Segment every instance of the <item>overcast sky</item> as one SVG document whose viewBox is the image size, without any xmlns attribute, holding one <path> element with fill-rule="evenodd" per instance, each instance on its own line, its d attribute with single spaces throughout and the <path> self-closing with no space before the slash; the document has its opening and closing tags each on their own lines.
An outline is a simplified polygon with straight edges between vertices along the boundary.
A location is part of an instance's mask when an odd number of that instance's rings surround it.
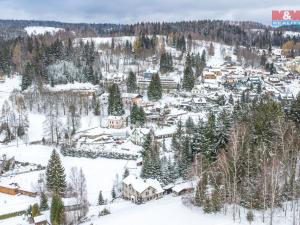
<svg viewBox="0 0 300 225">
<path fill-rule="evenodd" d="M 102 23 L 106 22 L 121 23 L 133 23 L 143 21 L 173 21 L 188 20 L 213 19 L 246 20 L 257 21 L 266 24 L 271 24 L 271 13 L 272 9 L 300 9 L 300 5 L 299 0 L 206 0 L 0 0 L 0 19 L 23 19 L 46 20 L 51 20 L 67 22 L 81 22 Z"/>
</svg>

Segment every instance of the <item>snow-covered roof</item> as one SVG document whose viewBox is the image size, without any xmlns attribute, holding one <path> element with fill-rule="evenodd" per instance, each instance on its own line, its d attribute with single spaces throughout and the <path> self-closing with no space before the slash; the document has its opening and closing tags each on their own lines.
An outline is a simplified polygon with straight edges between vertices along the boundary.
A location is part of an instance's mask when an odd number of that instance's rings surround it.
<svg viewBox="0 0 300 225">
<path fill-rule="evenodd" d="M 108 116 L 108 120 L 121 120 L 124 118 L 121 116 Z"/>
<path fill-rule="evenodd" d="M 184 190 L 186 189 L 190 189 L 194 188 L 194 183 L 192 182 L 187 182 L 179 184 L 178 184 L 173 187 L 172 190 L 177 193 L 179 193 Z"/>
<path fill-rule="evenodd" d="M 162 129 L 156 130 L 154 132 L 155 136 L 159 136 L 164 135 L 174 134 L 176 131 L 177 127 L 176 126 L 172 126 L 170 127 L 166 127 Z"/>
<path fill-rule="evenodd" d="M 64 204 L 64 206 L 71 206 L 79 204 L 78 203 L 77 199 L 75 198 L 63 198 L 62 200 Z"/>
<path fill-rule="evenodd" d="M 147 189 L 147 188 L 151 187 L 155 189 L 156 191 L 156 193 L 162 193 L 163 191 L 163 190 L 159 182 L 155 179 L 148 179 L 144 180 L 140 178 L 133 175 L 129 175 L 122 181 L 127 185 L 131 185 L 133 189 L 139 193 L 141 193 Z"/>
<path fill-rule="evenodd" d="M 171 183 L 172 184 L 169 184 L 163 187 L 164 190 L 167 190 L 173 188 L 175 185 Z"/>
<path fill-rule="evenodd" d="M 40 223 L 46 221 L 47 221 L 47 219 L 45 215 L 40 215 L 33 218 L 33 219 L 35 223 Z"/>
<path fill-rule="evenodd" d="M 131 98 L 144 97 L 142 95 L 131 93 L 122 93 L 122 98 Z"/>
<path fill-rule="evenodd" d="M 148 68 L 145 73 L 150 73 L 155 74 L 153 73 L 158 73 L 158 71 L 156 69 Z"/>
</svg>

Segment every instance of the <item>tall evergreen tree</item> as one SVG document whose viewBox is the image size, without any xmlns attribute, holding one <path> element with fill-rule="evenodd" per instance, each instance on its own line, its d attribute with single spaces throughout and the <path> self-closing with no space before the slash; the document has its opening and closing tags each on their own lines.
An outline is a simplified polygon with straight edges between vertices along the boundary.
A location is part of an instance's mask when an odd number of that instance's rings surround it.
<svg viewBox="0 0 300 225">
<path fill-rule="evenodd" d="M 143 125 L 145 122 L 145 113 L 142 107 L 139 107 L 135 104 L 134 103 L 131 109 L 130 116 L 131 125 L 132 124 L 139 125 Z"/>
<path fill-rule="evenodd" d="M 56 151 L 57 150 L 53 150 L 49 161 L 47 166 L 46 173 L 46 181 L 47 189 L 50 191 L 59 195 L 61 195 L 65 192 L 66 188 L 66 177 L 63 166 L 62 167 L 61 161 L 59 155 Z"/>
<path fill-rule="evenodd" d="M 41 211 L 47 210 L 49 209 L 48 200 L 48 199 L 45 193 L 43 192 L 41 192 L 40 199 L 40 207 Z"/>
<path fill-rule="evenodd" d="M 29 63 L 27 63 L 25 67 L 25 69 L 24 73 L 22 77 L 21 89 L 24 90 L 26 90 L 32 83 L 34 70 L 33 66 Z"/>
<path fill-rule="evenodd" d="M 162 98 L 162 88 L 159 75 L 157 74 L 153 74 L 151 81 L 148 88 L 148 96 L 149 100 L 156 100 L 156 101 Z"/>
<path fill-rule="evenodd" d="M 122 116 L 124 113 L 123 105 L 121 97 L 121 94 L 118 85 L 114 83 L 109 89 L 108 106 L 108 113 L 109 115 L 118 116 Z"/>
<path fill-rule="evenodd" d="M 186 61 L 185 65 L 183 81 L 182 87 L 187 91 L 191 91 L 193 89 L 195 82 L 195 80 L 193 72 L 191 58 L 189 54 L 189 52 L 186 58 Z"/>
<path fill-rule="evenodd" d="M 104 205 L 105 203 L 102 193 L 102 191 L 100 191 L 98 197 L 98 205 Z"/>
<path fill-rule="evenodd" d="M 126 82 L 127 90 L 127 92 L 131 93 L 135 93 L 136 92 L 138 88 L 137 85 L 136 74 L 131 71 L 130 71 Z"/>
</svg>

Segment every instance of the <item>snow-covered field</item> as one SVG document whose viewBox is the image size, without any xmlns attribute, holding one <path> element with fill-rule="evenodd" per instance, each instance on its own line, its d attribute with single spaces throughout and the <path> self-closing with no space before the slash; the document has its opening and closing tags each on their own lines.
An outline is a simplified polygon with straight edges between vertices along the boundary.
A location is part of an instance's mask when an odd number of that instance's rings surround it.
<svg viewBox="0 0 300 225">
<path fill-rule="evenodd" d="M 29 26 L 24 28 L 28 35 L 43 35 L 47 33 L 54 34 L 58 32 L 59 31 L 65 30 L 61 28 L 51 27 L 35 26 Z"/>
<path fill-rule="evenodd" d="M 102 190 L 104 197 L 110 199 L 111 197 L 111 191 L 115 178 L 118 173 L 121 178 L 126 165 L 132 161 L 99 158 L 95 159 L 66 157 L 61 156 L 63 166 L 65 167 L 65 171 L 68 177 L 71 168 L 75 166 L 82 169 L 85 175 L 87 182 L 88 199 L 90 203 L 95 204 L 100 190 Z M 46 166 L 50 157 L 53 148 L 41 145 L 20 145 L 19 147 L 13 146 L 8 148 L 4 146 L 0 146 L 0 155 L 5 154 L 9 157 L 15 156 L 15 159 L 19 161 L 40 164 Z M 32 175 L 31 173 L 21 175 L 24 179 L 28 186 L 37 181 L 37 177 Z"/>
<path fill-rule="evenodd" d="M 235 223 L 229 208 L 226 216 L 222 213 L 210 214 L 204 214 L 202 210 L 199 208 L 191 206 L 187 206 L 182 203 L 181 197 L 176 197 L 168 195 L 161 199 L 152 201 L 142 205 L 135 205 L 132 203 L 122 201 L 106 206 L 111 212 L 111 215 L 98 218 L 97 216 L 100 210 L 99 207 L 91 207 L 89 215 L 96 215 L 88 222 L 85 225 L 95 224 L 93 225 L 113 225 L 117 224 L 128 225 L 136 225 L 140 224 L 147 225 L 164 225 L 168 224 L 173 225 L 180 225 L 184 224 L 193 225 L 231 225 L 235 224 L 246 225 L 250 223 L 246 219 L 246 210 L 242 209 L 241 210 L 239 219 L 238 215 Z M 275 213 L 273 224 L 287 224 L 285 225 L 292 224 L 291 217 L 289 214 L 285 217 L 279 208 Z M 262 222 L 262 212 L 254 212 L 254 220 L 251 224 L 254 225 L 269 224 L 269 221 Z"/>
<path fill-rule="evenodd" d="M 98 47 L 101 45 L 105 45 L 106 44 L 110 45 L 112 42 L 113 37 L 89 37 L 87 38 L 82 38 L 83 43 L 90 42 L 94 42 L 95 46 Z M 127 40 L 129 43 L 133 43 L 135 39 L 135 36 L 123 36 L 121 37 L 114 37 L 114 40 L 115 44 L 125 44 Z M 76 39 L 75 42 L 76 43 L 78 43 L 80 39 Z"/>
</svg>

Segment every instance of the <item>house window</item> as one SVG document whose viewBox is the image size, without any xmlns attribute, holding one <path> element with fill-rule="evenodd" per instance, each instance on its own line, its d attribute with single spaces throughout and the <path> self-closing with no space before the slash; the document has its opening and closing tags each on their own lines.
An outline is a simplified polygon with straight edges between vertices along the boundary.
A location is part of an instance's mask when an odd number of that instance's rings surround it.
<svg viewBox="0 0 300 225">
<path fill-rule="evenodd" d="M 149 195 L 149 192 L 147 190 L 146 195 Z"/>
</svg>

